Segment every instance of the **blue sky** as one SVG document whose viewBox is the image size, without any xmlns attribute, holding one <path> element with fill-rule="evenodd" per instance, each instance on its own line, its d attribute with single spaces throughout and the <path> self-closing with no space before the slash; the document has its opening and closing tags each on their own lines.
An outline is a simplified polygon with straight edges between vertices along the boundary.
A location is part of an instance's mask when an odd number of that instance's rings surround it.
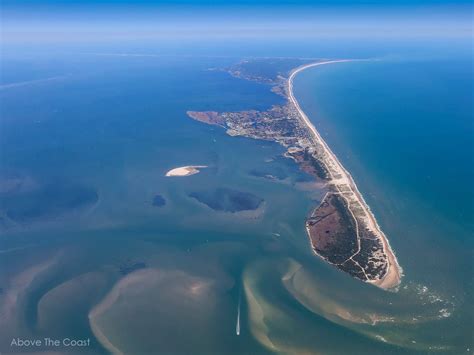
<svg viewBox="0 0 474 355">
<path fill-rule="evenodd" d="M 364 1 L 360 0 L 326 0 L 314 1 L 296 0 L 290 1 L 256 0 L 175 0 L 171 1 L 119 0 L 80 1 L 74 0 L 2 0 L 2 24 L 3 40 L 9 41 L 30 39 L 39 40 L 88 40 L 103 38 L 159 38 L 204 36 L 211 37 L 307 37 L 316 36 L 335 37 L 346 36 L 360 37 L 449 36 L 472 36 L 472 6 L 469 1 L 411 0 Z"/>
<path fill-rule="evenodd" d="M 130 5 L 135 4 L 146 4 L 154 6 L 164 4 L 172 5 L 175 4 L 196 4 L 221 5 L 250 4 L 279 5 L 283 4 L 290 5 L 353 5 L 357 4 L 382 5 L 406 5 L 423 4 L 427 5 L 436 4 L 470 4 L 472 1 L 464 0 L 375 0 L 167 0 L 163 1 L 149 0 L 62 0 L 2 0 L 3 5 L 49 5 L 56 5 L 60 4 L 64 5 L 79 4 L 83 5 L 86 4 L 98 4 L 115 5 L 126 4 Z"/>
</svg>

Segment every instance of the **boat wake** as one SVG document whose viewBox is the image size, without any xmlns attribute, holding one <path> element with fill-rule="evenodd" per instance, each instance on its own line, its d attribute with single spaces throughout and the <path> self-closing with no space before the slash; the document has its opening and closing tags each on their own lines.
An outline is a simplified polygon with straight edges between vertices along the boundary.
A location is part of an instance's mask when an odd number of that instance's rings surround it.
<svg viewBox="0 0 474 355">
<path fill-rule="evenodd" d="M 236 335 L 240 335 L 240 318 L 241 300 L 241 291 L 239 291 L 239 297 L 237 313 L 236 328 Z"/>
</svg>

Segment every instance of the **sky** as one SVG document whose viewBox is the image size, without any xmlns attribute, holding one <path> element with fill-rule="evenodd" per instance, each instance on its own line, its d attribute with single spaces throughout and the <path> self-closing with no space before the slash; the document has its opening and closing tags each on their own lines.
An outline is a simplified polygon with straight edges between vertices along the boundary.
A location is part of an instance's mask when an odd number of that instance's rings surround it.
<svg viewBox="0 0 474 355">
<path fill-rule="evenodd" d="M 78 1 L 73 0 L 1 0 L 2 41 L 88 41 L 104 39 L 125 39 L 215 37 L 223 38 L 310 37 L 384 37 L 389 38 L 412 37 L 472 37 L 473 7 L 469 1 L 413 0 L 386 1 L 364 0 L 279 1 L 273 0 L 175 0 L 171 1 L 119 0 Z"/>
</svg>

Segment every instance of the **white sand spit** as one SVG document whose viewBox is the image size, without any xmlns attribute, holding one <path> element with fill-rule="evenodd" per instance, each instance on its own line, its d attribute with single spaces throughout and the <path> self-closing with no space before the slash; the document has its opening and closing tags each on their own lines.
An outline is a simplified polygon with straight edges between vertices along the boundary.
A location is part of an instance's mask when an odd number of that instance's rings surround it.
<svg viewBox="0 0 474 355">
<path fill-rule="evenodd" d="M 200 169 L 207 168 L 207 166 L 203 165 L 197 165 L 193 166 L 186 166 L 175 168 L 171 170 L 168 171 L 165 175 L 165 176 L 170 177 L 175 177 L 188 176 L 196 174 L 200 172 Z"/>
</svg>

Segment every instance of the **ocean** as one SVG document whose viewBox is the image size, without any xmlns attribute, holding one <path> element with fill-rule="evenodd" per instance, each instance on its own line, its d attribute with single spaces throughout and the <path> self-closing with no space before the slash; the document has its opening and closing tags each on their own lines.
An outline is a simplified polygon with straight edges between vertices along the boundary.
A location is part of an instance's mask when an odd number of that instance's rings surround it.
<svg viewBox="0 0 474 355">
<path fill-rule="evenodd" d="M 0 199 L 2 209 L 0 245 L 0 303 L 7 317 L 0 324 L 0 351 L 12 351 L 10 344 L 12 337 L 92 339 L 88 351 L 101 354 L 116 348 L 127 353 L 143 353 L 150 350 L 215 353 L 297 353 L 412 354 L 432 352 L 461 353 L 472 347 L 472 234 L 473 230 L 472 63 L 469 57 L 406 56 L 388 56 L 385 49 L 378 61 L 342 63 L 305 70 L 296 77 L 293 88 L 300 105 L 355 180 L 390 241 L 405 274 L 398 292 L 387 292 L 361 282 L 331 267 L 311 252 L 304 228 L 305 218 L 320 201 L 325 189 L 309 185 L 307 178 L 290 160 L 281 157 L 283 148 L 273 143 L 227 136 L 222 129 L 190 120 L 185 111 L 214 111 L 263 110 L 285 101 L 270 91 L 269 86 L 233 77 L 221 70 L 247 56 L 375 57 L 378 49 L 355 50 L 294 44 L 283 46 L 237 48 L 189 47 L 186 55 L 161 54 L 150 45 L 88 50 L 75 48 L 56 52 L 35 49 L 7 53 L 1 78 L 0 165 Z M 214 196 L 216 190 L 249 193 L 264 201 L 257 214 L 216 211 L 191 196 Z M 184 165 L 207 165 L 199 174 L 187 177 L 164 177 L 167 170 Z M 235 330 L 240 306 L 240 336 Z M 152 204 L 158 194 L 165 203 Z M 278 179 L 263 178 L 267 172 Z M 14 296 L 16 304 L 6 302 Z"/>
<path fill-rule="evenodd" d="M 452 303 L 450 317 L 425 326 L 437 328 L 440 338 L 457 345 L 466 344 L 467 350 L 472 334 L 472 265 L 474 188 L 472 184 L 474 173 L 472 102 L 472 58 L 462 56 L 449 59 L 397 59 L 335 64 L 307 70 L 295 80 L 295 94 L 300 99 L 301 105 L 346 168 L 350 171 L 394 248 L 405 274 L 401 287 L 422 287 L 420 293 L 433 292 Z"/>
</svg>

